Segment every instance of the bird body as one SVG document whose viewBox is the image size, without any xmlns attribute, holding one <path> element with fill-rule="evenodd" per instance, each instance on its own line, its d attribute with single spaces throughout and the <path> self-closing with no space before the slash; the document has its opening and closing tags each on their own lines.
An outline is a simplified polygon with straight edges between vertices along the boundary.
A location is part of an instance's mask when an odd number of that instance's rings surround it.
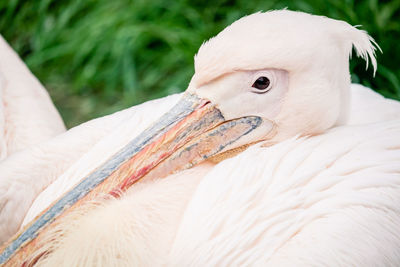
<svg viewBox="0 0 400 267">
<path fill-rule="evenodd" d="M 144 181 L 131 188 L 122 198 L 92 203 L 71 215 L 66 224 L 60 225 L 48 236 L 49 241 L 56 238 L 57 242 L 49 242 L 39 252 L 54 249 L 55 253 L 41 262 L 44 266 L 96 266 L 152 266 L 156 265 L 177 266 L 225 266 L 229 265 L 306 266 L 312 265 L 347 266 L 364 264 L 368 266 L 390 266 L 400 262 L 400 234 L 394 230 L 400 226 L 400 181 L 399 177 L 400 147 L 400 122 L 397 115 L 400 110 L 400 103 L 386 99 L 366 88 L 358 85 L 353 85 L 351 110 L 349 124 L 334 128 L 321 135 L 309 137 L 295 137 L 266 148 L 258 143 L 237 156 L 216 164 L 206 163 L 164 179 Z M 78 178 L 86 171 L 81 162 L 89 162 L 90 157 L 97 160 L 102 142 L 109 142 L 110 134 L 85 156 L 85 160 L 79 161 L 37 198 L 43 208 L 51 202 L 51 193 L 62 187 L 61 180 L 73 172 Z M 370 109 L 375 106 L 374 117 L 359 116 L 358 112 Z M 27 221 L 39 212 L 35 202 L 28 214 Z M 163 102 L 176 102 L 176 96 L 167 98 Z M 377 108 L 391 106 L 391 111 Z M 163 106 L 160 99 L 156 106 Z M 119 138 L 112 138 L 116 144 Z M 113 134 L 121 132 L 117 128 Z"/>
<path fill-rule="evenodd" d="M 375 67 L 373 39 L 346 23 L 285 10 L 254 14 L 236 22 L 200 48 L 195 65 L 196 72 L 187 91 L 209 101 L 204 106 L 218 109 L 226 122 L 248 116 L 256 116 L 262 120 L 262 125 L 227 148 L 235 148 L 257 142 L 237 155 L 219 162 L 207 160 L 188 169 L 168 176 L 146 176 L 119 196 L 101 192 L 95 200 L 82 203 L 60 217 L 40 233 L 40 237 L 26 246 L 34 249 L 27 262 L 41 266 L 260 266 L 360 266 L 397 266 L 400 262 L 400 209 L 398 205 L 400 198 L 400 103 L 383 97 L 360 85 L 350 85 L 348 70 L 348 57 L 353 45 L 358 53 Z M 0 217 L 26 229 L 50 206 L 67 193 L 73 191 L 77 183 L 115 155 L 156 120 L 188 95 L 183 94 L 152 101 L 82 125 L 32 148 L 17 153 L 0 164 L 0 172 L 16 178 L 10 182 L 15 186 L 28 183 L 38 176 L 37 187 L 46 190 L 33 189 L 23 210 L 11 219 L 2 211 Z M 2 201 L 12 209 L 23 197 L 22 190 L 0 185 L 7 193 Z M 20 175 L 17 166 L 28 159 L 34 159 L 35 164 L 26 164 Z M 46 157 L 36 158 L 33 152 L 38 149 L 45 151 Z M 301 38 L 306 32 L 312 41 Z"/>
</svg>

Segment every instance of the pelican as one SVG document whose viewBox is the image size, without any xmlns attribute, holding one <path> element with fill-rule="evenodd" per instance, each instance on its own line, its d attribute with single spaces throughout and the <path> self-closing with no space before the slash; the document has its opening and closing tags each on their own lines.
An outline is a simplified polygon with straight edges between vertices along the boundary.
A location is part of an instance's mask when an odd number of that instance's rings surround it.
<svg viewBox="0 0 400 267">
<path fill-rule="evenodd" d="M 185 93 L 157 100 L 84 124 L 6 159 L 0 165 L 2 176 L 13 180 L 5 186 L 4 177 L 0 185 L 4 192 L 1 203 L 9 212 L 1 214 L 1 220 L 8 220 L 11 230 L 1 232 L 3 240 L 10 238 L 1 248 L 0 263 L 11 266 L 242 266 L 361 266 L 397 266 L 400 262 L 400 136 L 399 103 L 382 97 L 362 86 L 350 84 L 349 59 L 352 49 L 376 70 L 375 52 L 377 45 L 367 33 L 341 21 L 287 10 L 251 14 L 238 20 L 201 46 L 195 58 L 195 72 Z M 25 189 L 29 192 L 25 202 L 33 203 L 17 215 L 10 215 L 25 196 Z M 46 156 L 37 159 L 33 151 L 39 150 Z M 22 228 L 10 239 L 15 224 Z M 36 163 L 24 165 L 29 159 Z"/>
<path fill-rule="evenodd" d="M 66 131 L 64 124 L 59 114 L 51 101 L 47 92 L 37 79 L 32 74 L 0 35 L 0 139 L 0 196 L 3 198 L 0 203 L 5 203 L 8 201 L 18 201 L 11 207 L 2 205 L 0 209 L 0 243 L 4 242 L 6 238 L 17 231 L 20 223 L 16 223 L 27 211 L 33 200 L 33 196 L 29 197 L 32 183 L 29 172 L 24 174 L 19 171 L 19 177 L 27 180 L 21 182 L 26 183 L 27 187 L 22 190 L 27 199 L 18 198 L 14 198 L 12 190 L 19 190 L 23 187 L 15 187 L 16 182 L 13 178 L 16 176 L 15 169 L 22 164 L 27 167 L 27 170 L 37 164 L 35 157 L 42 156 L 37 145 Z M 25 161 L 17 155 L 23 154 L 27 155 L 26 150 L 31 150 L 33 158 Z M 38 188 L 35 196 L 43 190 L 41 183 Z M 20 159 L 20 162 L 12 160 L 15 157 Z M 41 166 L 37 165 L 38 173 Z M 8 161 L 12 167 L 7 167 Z"/>
</svg>

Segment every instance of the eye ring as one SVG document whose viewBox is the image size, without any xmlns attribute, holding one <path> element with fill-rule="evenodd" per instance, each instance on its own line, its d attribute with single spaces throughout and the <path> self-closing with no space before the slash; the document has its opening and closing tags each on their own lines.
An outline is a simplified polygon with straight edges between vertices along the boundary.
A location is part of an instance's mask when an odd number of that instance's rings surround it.
<svg viewBox="0 0 400 267">
<path fill-rule="evenodd" d="M 270 87 L 271 83 L 270 79 L 264 76 L 259 76 L 256 81 L 253 83 L 252 87 L 256 89 L 257 90 L 252 90 L 256 93 L 260 93 L 258 94 L 264 93 L 270 90 Z"/>
</svg>

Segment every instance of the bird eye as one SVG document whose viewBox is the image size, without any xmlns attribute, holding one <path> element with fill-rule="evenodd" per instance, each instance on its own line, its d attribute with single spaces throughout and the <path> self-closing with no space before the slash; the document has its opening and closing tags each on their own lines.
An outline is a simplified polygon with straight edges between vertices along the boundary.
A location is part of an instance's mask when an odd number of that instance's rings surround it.
<svg viewBox="0 0 400 267">
<path fill-rule="evenodd" d="M 268 91 L 269 90 L 264 90 L 267 89 L 269 87 L 270 83 L 270 81 L 267 77 L 263 76 L 261 77 L 260 77 L 253 83 L 252 87 L 257 89 L 259 90 L 255 92 L 258 93 L 264 93 Z"/>
</svg>

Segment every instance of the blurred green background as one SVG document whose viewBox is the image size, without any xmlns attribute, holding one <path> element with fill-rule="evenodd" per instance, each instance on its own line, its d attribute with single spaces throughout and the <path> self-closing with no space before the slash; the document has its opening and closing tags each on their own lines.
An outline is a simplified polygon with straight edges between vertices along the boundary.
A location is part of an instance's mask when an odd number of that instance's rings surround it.
<svg viewBox="0 0 400 267">
<path fill-rule="evenodd" d="M 365 72 L 365 64 L 360 60 L 353 60 L 351 66 L 352 80 L 374 88 L 380 93 L 391 98 L 400 99 L 400 45 L 400 0 L 390 1 L 365 0 L 361 1 L 349 0 L 344 1 L 324 0 L 276 1 L 252 1 L 246 0 L 230 1 L 218 0 L 209 2 L 194 0 L 178 0 L 174 1 L 160 0 L 66 0 L 62 1 L 50 0 L 0 0 L 0 32 L 27 64 L 32 71 L 48 89 L 69 128 L 70 127 L 95 117 L 102 116 L 147 100 L 179 92 L 185 89 L 193 73 L 193 57 L 202 42 L 216 34 L 232 22 L 245 15 L 258 11 L 287 8 L 330 17 L 346 21 L 353 25 L 360 25 L 371 34 L 382 48 L 383 54 L 378 54 L 379 69 L 374 79 L 371 68 Z"/>
</svg>

